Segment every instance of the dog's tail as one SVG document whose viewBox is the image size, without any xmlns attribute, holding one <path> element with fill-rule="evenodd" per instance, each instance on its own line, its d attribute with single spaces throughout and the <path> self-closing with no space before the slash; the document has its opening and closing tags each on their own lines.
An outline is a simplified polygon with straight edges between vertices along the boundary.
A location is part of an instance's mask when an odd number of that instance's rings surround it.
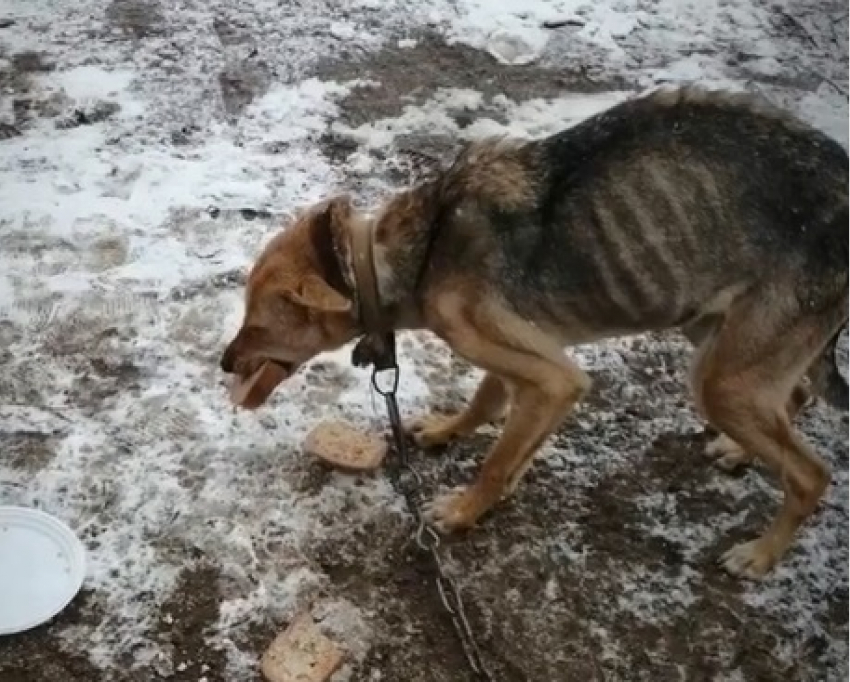
<svg viewBox="0 0 850 682">
<path fill-rule="evenodd" d="M 830 340 L 820 357 L 815 362 L 809 373 L 812 391 L 832 406 L 837 409 L 847 412 L 850 399 L 850 392 L 847 381 L 838 370 L 837 345 L 842 333 L 847 330 L 846 323 Z M 843 364 L 847 371 L 847 359 L 845 350 Z"/>
</svg>

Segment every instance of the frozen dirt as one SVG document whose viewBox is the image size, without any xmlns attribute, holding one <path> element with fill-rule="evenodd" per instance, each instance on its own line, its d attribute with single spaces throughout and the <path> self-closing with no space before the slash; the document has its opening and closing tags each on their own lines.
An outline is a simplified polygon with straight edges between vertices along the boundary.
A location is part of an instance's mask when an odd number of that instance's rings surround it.
<svg viewBox="0 0 850 682">
<path fill-rule="evenodd" d="M 317 360 L 256 414 L 232 414 L 216 364 L 223 345 L 239 323 L 245 270 L 261 246 L 298 207 L 345 188 L 365 205 L 447 159 L 461 141 L 492 133 L 537 136 L 559 129 L 653 84 L 692 80 L 760 92 L 847 143 L 847 7 L 839 2 L 730 0 L 579 1 L 383 0 L 274 2 L 270 0 L 6 0 L 0 14 L 0 503 L 36 506 L 65 519 L 84 539 L 90 558 L 85 590 L 52 624 L 0 640 L 0 682 L 248 681 L 259 679 L 257 660 L 271 638 L 305 607 L 346 650 L 346 663 L 333 680 L 411 682 L 471 680 L 434 591 L 427 561 L 410 544 L 410 518 L 383 474 L 352 477 L 327 471 L 301 454 L 300 443 L 311 426 L 326 416 L 343 416 L 371 430 L 385 426 L 364 373 L 349 367 L 347 350 Z M 848 418 L 815 405 L 800 418 L 801 428 L 834 467 L 833 486 L 785 562 L 761 584 L 741 583 L 715 567 L 719 553 L 764 526 L 779 500 L 775 482 L 758 468 L 730 478 L 701 455 L 707 437 L 686 396 L 687 346 L 677 335 L 618 340 L 572 351 L 596 378 L 594 393 L 544 450 L 517 493 L 472 532 L 450 540 L 452 571 L 464 591 L 473 628 L 498 681 L 623 680 L 838 681 L 848 674 Z M 424 334 L 402 338 L 403 414 L 458 409 L 473 388 L 477 374 Z M 416 453 L 429 494 L 469 479 L 495 432 L 486 430 L 436 456 Z"/>
</svg>

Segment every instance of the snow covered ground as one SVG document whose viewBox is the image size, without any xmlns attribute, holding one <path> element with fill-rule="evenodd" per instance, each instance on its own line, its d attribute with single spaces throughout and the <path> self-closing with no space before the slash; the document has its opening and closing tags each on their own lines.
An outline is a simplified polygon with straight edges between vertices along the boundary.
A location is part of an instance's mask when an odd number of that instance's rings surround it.
<svg viewBox="0 0 850 682">
<path fill-rule="evenodd" d="M 668 0 L 545 1 L 389 0 L 271 2 L 239 0 L 14 0 L 0 7 L 0 504 L 34 505 L 62 517 L 82 535 L 89 550 L 89 573 L 82 599 L 47 629 L 0 641 L 0 679 L 125 680 L 250 680 L 256 673 L 256 658 L 273 633 L 306 605 L 350 652 L 338 680 L 396 679 L 390 653 L 411 666 L 410 679 L 465 679 L 451 635 L 421 633 L 445 629 L 425 576 L 410 570 L 403 503 L 382 476 L 352 478 L 323 471 L 299 452 L 303 436 L 320 418 L 338 414 L 374 430 L 384 426 L 365 374 L 349 367 L 347 351 L 321 359 L 286 386 L 257 415 L 231 413 L 216 362 L 241 316 L 241 277 L 260 247 L 295 209 L 340 189 L 354 189 L 365 204 L 407 179 L 418 151 L 442 159 L 459 140 L 497 132 L 536 136 L 555 131 L 653 84 L 689 80 L 761 92 L 847 143 L 847 11 L 841 3 Z M 599 379 L 599 392 L 546 450 L 523 492 L 455 549 L 457 569 L 499 679 L 693 679 L 847 679 L 847 418 L 815 407 L 803 419 L 804 430 L 834 464 L 834 484 L 824 505 L 786 562 L 761 585 L 740 585 L 716 572 L 711 562 L 735 532 L 754 532 L 774 509 L 776 490 L 758 471 L 730 479 L 699 458 L 702 428 L 683 393 L 687 348 L 675 337 L 616 341 L 575 351 Z M 427 336 L 409 336 L 402 345 L 404 414 L 458 406 L 476 376 Z M 446 485 L 470 475 L 487 434 L 423 464 L 431 486 Z"/>
</svg>

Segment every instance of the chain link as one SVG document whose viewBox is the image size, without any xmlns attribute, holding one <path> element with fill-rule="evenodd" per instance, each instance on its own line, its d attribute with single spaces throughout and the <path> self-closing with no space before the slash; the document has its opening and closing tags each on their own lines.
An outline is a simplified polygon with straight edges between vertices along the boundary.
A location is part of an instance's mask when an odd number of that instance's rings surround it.
<svg viewBox="0 0 850 682">
<path fill-rule="evenodd" d="M 382 370 L 375 367 L 372 374 L 372 385 L 375 391 L 384 398 L 391 427 L 394 447 L 396 456 L 388 468 L 393 485 L 404 497 L 408 508 L 417 525 L 413 537 L 415 544 L 424 552 L 430 555 L 435 567 L 435 582 L 443 608 L 449 616 L 471 670 L 477 679 L 486 682 L 494 682 L 495 679 L 485 664 L 466 613 L 459 587 L 447 570 L 447 564 L 450 560 L 448 549 L 442 546 L 440 535 L 427 521 L 422 513 L 421 496 L 423 477 L 411 461 L 402 424 L 396 396 L 399 382 L 399 369 L 393 358 L 392 364 Z M 382 383 L 380 375 L 389 376 L 389 382 Z"/>
</svg>

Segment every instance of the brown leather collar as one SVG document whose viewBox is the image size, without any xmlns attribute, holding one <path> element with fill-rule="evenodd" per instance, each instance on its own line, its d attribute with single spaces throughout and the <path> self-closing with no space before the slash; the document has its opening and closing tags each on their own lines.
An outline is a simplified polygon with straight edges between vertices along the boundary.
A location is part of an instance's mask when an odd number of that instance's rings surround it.
<svg viewBox="0 0 850 682">
<path fill-rule="evenodd" d="M 373 238 L 371 227 L 367 222 L 353 221 L 350 226 L 352 270 L 355 292 L 358 308 L 359 321 L 363 329 L 367 334 L 380 333 L 391 331 L 391 326 L 381 306 L 380 297 L 374 259 Z"/>
</svg>

